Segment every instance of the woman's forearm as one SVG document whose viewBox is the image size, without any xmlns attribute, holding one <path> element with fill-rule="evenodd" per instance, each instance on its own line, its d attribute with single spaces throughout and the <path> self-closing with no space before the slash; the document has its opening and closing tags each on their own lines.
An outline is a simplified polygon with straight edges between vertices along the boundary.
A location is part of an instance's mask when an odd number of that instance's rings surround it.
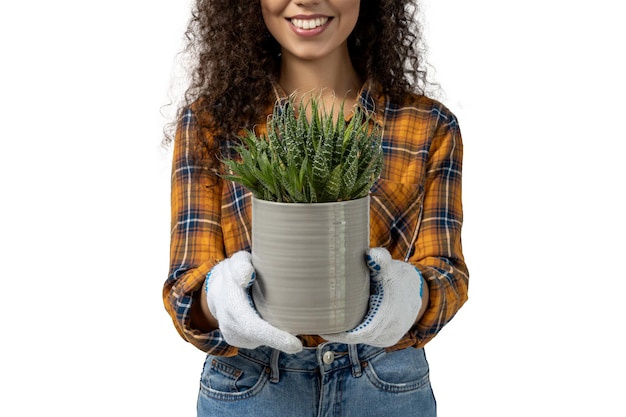
<svg viewBox="0 0 626 417">
<path fill-rule="evenodd" d="M 218 328 L 218 323 L 210 311 L 208 306 L 205 287 L 203 285 L 202 291 L 197 292 L 191 307 L 191 320 L 194 325 L 193 327 L 203 332 L 209 332 Z"/>
</svg>

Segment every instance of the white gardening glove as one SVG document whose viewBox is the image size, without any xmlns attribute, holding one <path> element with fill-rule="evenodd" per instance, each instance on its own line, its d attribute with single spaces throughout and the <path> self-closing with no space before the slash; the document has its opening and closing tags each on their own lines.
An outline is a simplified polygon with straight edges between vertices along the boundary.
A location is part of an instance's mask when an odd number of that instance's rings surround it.
<svg viewBox="0 0 626 417">
<path fill-rule="evenodd" d="M 303 349 L 301 341 L 293 335 L 276 328 L 261 318 L 255 308 L 249 291 L 256 277 L 255 271 L 251 261 L 251 254 L 245 251 L 240 251 L 214 266 L 207 276 L 206 281 L 207 300 L 209 309 L 218 322 L 219 327 L 226 342 L 233 346 L 244 348 L 253 349 L 262 345 L 271 347 L 287 353 L 297 353 Z"/>
<path fill-rule="evenodd" d="M 415 266 L 408 263 L 392 259 L 388 251 L 383 248 L 373 248 L 368 251 L 367 260 L 373 293 L 370 297 L 368 312 L 360 325 L 353 329 L 346 332 L 333 334 L 321 335 L 327 341 L 351 344 L 365 344 L 380 347 L 389 347 L 397 343 L 409 330 L 413 326 L 422 305 L 423 278 Z"/>
</svg>

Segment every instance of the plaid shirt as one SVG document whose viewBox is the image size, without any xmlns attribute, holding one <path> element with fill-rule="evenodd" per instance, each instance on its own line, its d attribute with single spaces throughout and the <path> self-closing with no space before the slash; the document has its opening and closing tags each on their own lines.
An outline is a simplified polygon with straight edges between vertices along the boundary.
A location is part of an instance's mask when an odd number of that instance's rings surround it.
<svg viewBox="0 0 626 417">
<path fill-rule="evenodd" d="M 462 205 L 461 194 L 462 142 L 458 122 L 454 115 L 440 103 L 423 96 L 410 96 L 400 105 L 388 101 L 373 88 L 363 88 L 358 105 L 376 112 L 376 118 L 383 128 L 384 167 L 380 178 L 371 190 L 370 247 L 386 247 L 394 259 L 410 262 L 420 270 L 429 287 L 429 305 L 423 317 L 391 350 L 411 346 L 422 347 L 450 321 L 467 299 L 468 274 L 461 248 Z M 190 139 L 201 134 L 193 110 L 188 108 L 182 115 L 177 128 L 174 147 L 171 198 L 172 219 L 170 272 L 163 289 L 164 304 L 181 336 L 203 351 L 216 355 L 234 356 L 238 349 L 227 344 L 218 330 L 205 333 L 194 327 L 190 314 L 192 303 L 196 303 L 207 274 L 216 263 L 240 250 L 251 250 L 251 193 L 238 184 L 218 178 L 205 167 L 192 165 Z M 319 336 L 300 336 L 305 346 L 314 346 L 324 341 Z"/>
</svg>

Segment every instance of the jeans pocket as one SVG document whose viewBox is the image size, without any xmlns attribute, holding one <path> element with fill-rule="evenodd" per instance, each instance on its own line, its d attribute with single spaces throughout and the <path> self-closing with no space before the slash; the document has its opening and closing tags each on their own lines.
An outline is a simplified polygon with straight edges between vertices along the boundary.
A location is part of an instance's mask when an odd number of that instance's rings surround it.
<svg viewBox="0 0 626 417">
<path fill-rule="evenodd" d="M 248 398 L 258 393 L 269 379 L 264 365 L 239 356 L 229 357 L 218 357 L 209 355 L 207 356 L 201 378 L 200 388 L 202 393 L 212 398 L 231 400 Z"/>
<path fill-rule="evenodd" d="M 405 349 L 383 353 L 368 361 L 364 371 L 371 383 L 377 388 L 384 391 L 395 392 L 405 392 L 430 387 L 429 374 L 429 368 L 423 350 L 410 347 Z"/>
</svg>

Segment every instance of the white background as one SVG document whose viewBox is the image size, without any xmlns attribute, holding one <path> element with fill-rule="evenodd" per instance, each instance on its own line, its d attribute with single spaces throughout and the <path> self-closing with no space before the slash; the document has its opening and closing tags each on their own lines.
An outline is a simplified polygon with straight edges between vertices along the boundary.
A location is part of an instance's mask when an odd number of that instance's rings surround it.
<svg viewBox="0 0 626 417">
<path fill-rule="evenodd" d="M 458 115 L 464 138 L 464 250 L 471 274 L 470 301 L 427 349 L 440 416 L 537 416 L 578 415 L 625 416 L 624 391 L 624 235 L 624 83 L 623 42 L 626 36 L 617 1 L 529 0 L 524 2 L 476 0 L 424 1 L 423 13 L 434 79 L 442 85 L 441 99 Z M 41 1 L 3 2 L 0 8 L 0 174 L 2 202 L 0 264 L 1 291 L 0 416 L 62 415 L 67 416 L 193 416 L 203 355 L 178 337 L 162 306 L 160 291 L 167 274 L 169 235 L 169 155 L 158 146 L 165 121 L 159 108 L 168 101 L 168 87 L 189 12 L 189 1 L 134 0 L 95 2 Z"/>
</svg>

